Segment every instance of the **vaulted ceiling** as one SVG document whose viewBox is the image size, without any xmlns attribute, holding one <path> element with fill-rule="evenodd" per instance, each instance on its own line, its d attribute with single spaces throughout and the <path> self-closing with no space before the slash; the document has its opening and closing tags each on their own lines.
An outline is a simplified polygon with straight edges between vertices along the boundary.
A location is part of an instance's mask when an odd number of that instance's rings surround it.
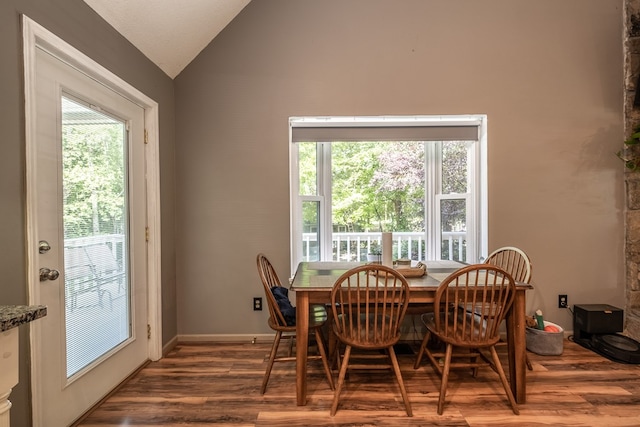
<svg viewBox="0 0 640 427">
<path fill-rule="evenodd" d="M 173 79 L 189 64 L 251 0 L 83 0 L 169 76 Z"/>
</svg>

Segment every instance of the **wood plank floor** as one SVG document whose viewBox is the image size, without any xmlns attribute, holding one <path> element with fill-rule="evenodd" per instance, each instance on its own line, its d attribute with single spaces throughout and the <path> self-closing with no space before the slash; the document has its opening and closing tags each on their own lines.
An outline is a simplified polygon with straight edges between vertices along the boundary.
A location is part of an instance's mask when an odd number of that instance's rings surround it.
<svg viewBox="0 0 640 427">
<path fill-rule="evenodd" d="M 521 415 L 513 415 L 497 377 L 489 368 L 483 368 L 475 380 L 467 371 L 452 372 L 443 416 L 437 415 L 436 408 L 440 381 L 426 361 L 420 369 L 413 370 L 414 354 L 398 355 L 414 414 L 411 418 L 406 416 L 399 391 L 392 374 L 387 372 L 353 373 L 347 378 L 336 416 L 330 417 L 329 411 L 333 395 L 323 375 L 320 362 L 310 362 L 307 406 L 295 406 L 295 367 L 293 363 L 275 364 L 266 394 L 259 393 L 270 343 L 195 344 L 187 343 L 179 344 L 162 360 L 151 363 L 133 377 L 82 421 L 78 426 L 182 426 L 222 424 L 232 426 L 584 426 L 640 426 L 640 365 L 622 364 L 610 361 L 569 341 L 565 341 L 563 356 L 541 356 L 529 353 L 534 370 L 528 372 L 528 397 L 526 403 L 519 405 Z M 499 350 L 506 366 L 506 348 L 501 346 Z M 418 343 L 410 343 L 415 349 Z"/>
</svg>

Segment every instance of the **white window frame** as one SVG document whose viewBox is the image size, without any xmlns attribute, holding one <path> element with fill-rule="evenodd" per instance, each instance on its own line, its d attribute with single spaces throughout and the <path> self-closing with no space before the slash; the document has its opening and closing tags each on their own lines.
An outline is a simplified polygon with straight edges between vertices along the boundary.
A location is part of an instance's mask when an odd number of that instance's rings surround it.
<svg viewBox="0 0 640 427">
<path fill-rule="evenodd" d="M 462 195 L 439 195 L 435 190 L 440 188 L 439 175 L 434 168 L 427 168 L 427 175 L 425 185 L 426 196 L 437 202 L 433 197 L 444 199 L 465 199 L 467 203 L 467 234 L 475 237 L 475 245 L 471 248 L 467 247 L 467 260 L 479 262 L 487 255 L 488 239 L 487 135 L 487 115 L 452 115 L 448 116 L 401 116 L 321 117 L 289 117 L 290 207 L 291 271 L 295 273 L 298 263 L 303 259 L 302 248 L 302 201 L 318 201 L 320 205 L 320 242 L 321 259 L 332 259 L 331 234 L 324 230 L 332 230 L 331 217 L 331 207 L 325 200 L 331 200 L 331 194 L 319 194 L 312 196 L 299 196 L 298 144 L 293 140 L 293 129 L 297 127 L 383 127 L 406 126 L 478 126 L 478 139 L 471 144 L 473 148 L 469 153 L 469 169 L 470 193 Z M 426 243 L 428 253 L 440 256 L 440 249 L 433 234 L 440 236 L 440 222 L 439 203 L 435 203 L 436 211 L 426 210 L 425 218 L 427 229 Z M 330 174 L 323 174 L 324 170 L 331 170 L 329 150 L 321 150 L 325 157 L 317 156 L 318 190 L 324 189 L 330 192 Z M 318 144 L 330 144 L 322 142 Z"/>
</svg>

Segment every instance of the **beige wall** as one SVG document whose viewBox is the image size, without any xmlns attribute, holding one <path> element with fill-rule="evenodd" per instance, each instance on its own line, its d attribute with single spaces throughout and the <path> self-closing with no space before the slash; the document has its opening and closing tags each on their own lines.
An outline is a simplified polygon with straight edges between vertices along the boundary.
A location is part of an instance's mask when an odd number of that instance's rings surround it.
<svg viewBox="0 0 640 427">
<path fill-rule="evenodd" d="M 251 298 L 262 294 L 255 267 L 255 255 L 262 250 L 271 258 L 283 278 L 289 274 L 288 116 L 312 115 L 488 114 L 489 202 L 489 248 L 515 244 L 528 252 L 534 263 L 533 282 L 537 289 L 529 294 L 529 311 L 541 308 L 547 318 L 571 330 L 571 313 L 557 308 L 557 293 L 569 294 L 569 303 L 607 303 L 624 308 L 623 231 L 623 167 L 614 155 L 623 139 L 622 86 L 622 0 L 453 0 L 258 0 L 251 2 L 231 24 L 175 79 L 177 144 L 177 212 L 178 334 L 250 334 L 268 331 L 265 312 L 252 312 Z"/>
<path fill-rule="evenodd" d="M 288 116 L 299 115 L 488 114 L 489 120 L 489 176 L 490 248 L 511 244 L 520 246 L 533 257 L 535 291 L 529 297 L 532 308 L 542 308 L 548 318 L 570 328 L 570 313 L 556 309 L 557 293 L 568 293 L 570 304 L 601 302 L 624 306 L 622 167 L 613 154 L 622 141 L 622 0 L 465 0 L 254 0 L 177 79 L 173 82 L 79 0 L 5 0 L 0 2 L 0 117 L 2 153 L 0 157 L 0 267 L 3 271 L 0 304 L 26 304 L 24 212 L 24 124 L 20 13 L 25 13 L 160 103 L 161 154 L 163 342 L 179 334 L 255 334 L 266 331 L 265 314 L 251 311 L 251 298 L 262 293 L 254 266 L 256 252 L 265 251 L 284 278 L 289 267 Z M 28 360 L 22 359 L 19 386 L 12 392 L 12 426 L 29 426 Z M 21 353 L 28 354 L 28 336 L 21 330 Z"/>
<path fill-rule="evenodd" d="M 27 304 L 25 241 L 25 194 L 24 87 L 22 73 L 22 54 L 21 13 L 25 14 L 92 58 L 159 103 L 162 236 L 163 341 L 167 342 L 177 334 L 175 293 L 174 206 L 174 104 L 173 81 L 102 20 L 82 0 L 1 0 L 0 6 L 0 121 L 2 154 L 0 160 L 0 269 L 2 276 L 0 287 L 0 305 Z M 28 327 L 20 327 L 20 384 L 12 391 L 11 427 L 30 426 Z"/>
</svg>

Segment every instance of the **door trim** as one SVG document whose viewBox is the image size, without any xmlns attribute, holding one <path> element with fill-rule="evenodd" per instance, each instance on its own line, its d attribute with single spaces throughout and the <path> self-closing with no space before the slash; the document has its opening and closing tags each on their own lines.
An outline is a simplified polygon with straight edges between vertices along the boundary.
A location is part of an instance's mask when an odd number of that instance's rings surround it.
<svg viewBox="0 0 640 427">
<path fill-rule="evenodd" d="M 38 237 L 36 218 L 36 172 L 35 168 L 36 150 L 36 119 L 35 108 L 36 104 L 35 89 L 36 76 L 35 65 L 37 48 L 42 48 L 59 59 L 142 107 L 144 111 L 147 136 L 146 153 L 147 191 L 147 215 L 146 219 L 149 232 L 147 248 L 148 288 L 148 322 L 152 334 L 148 342 L 148 358 L 155 361 L 162 357 L 161 269 L 160 175 L 159 166 L 159 136 L 158 103 L 129 84 L 25 15 L 23 15 L 23 36 L 25 99 L 26 181 L 26 231 L 28 300 L 30 305 L 37 305 L 40 301 L 37 263 L 38 249 L 37 241 Z M 35 426 L 42 425 L 39 403 L 42 397 L 39 391 L 38 379 L 43 373 L 38 371 L 37 365 L 31 362 L 31 386 L 33 398 L 33 421 Z M 39 345 L 41 332 L 37 322 L 32 322 L 29 327 L 30 331 L 30 359 L 34 359 Z"/>
</svg>

